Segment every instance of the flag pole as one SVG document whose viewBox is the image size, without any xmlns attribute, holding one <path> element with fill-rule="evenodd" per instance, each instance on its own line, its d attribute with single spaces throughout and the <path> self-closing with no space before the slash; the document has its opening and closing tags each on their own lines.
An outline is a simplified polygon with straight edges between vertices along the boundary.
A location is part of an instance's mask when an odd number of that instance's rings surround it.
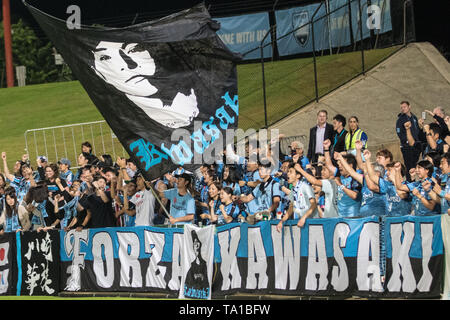
<svg viewBox="0 0 450 320">
<path fill-rule="evenodd" d="M 10 0 L 3 0 L 2 3 L 3 15 L 4 37 L 5 51 L 6 73 L 7 83 L 7 87 L 14 87 L 14 74 L 13 67 L 12 44 L 11 30 L 10 15 Z"/>
<path fill-rule="evenodd" d="M 164 214 L 166 217 L 166 218 L 170 219 L 170 215 L 165 206 L 162 202 L 158 194 L 154 189 L 151 182 L 146 180 L 145 179 L 142 175 L 141 175 L 144 180 L 154 196 L 160 205 L 163 209 Z"/>
</svg>

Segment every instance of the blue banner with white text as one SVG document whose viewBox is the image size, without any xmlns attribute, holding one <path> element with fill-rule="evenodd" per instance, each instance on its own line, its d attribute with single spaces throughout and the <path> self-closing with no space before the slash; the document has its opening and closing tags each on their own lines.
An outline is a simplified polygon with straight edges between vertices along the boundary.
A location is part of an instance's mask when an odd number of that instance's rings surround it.
<svg viewBox="0 0 450 320">
<path fill-rule="evenodd" d="M 269 17 L 267 12 L 219 18 L 213 18 L 220 22 L 220 28 L 217 32 L 217 34 L 220 38 L 231 51 L 243 54 L 243 59 L 257 59 L 261 58 L 261 52 L 259 48 L 263 39 L 270 30 Z M 263 48 L 264 58 L 270 58 L 272 55 L 272 46 L 267 46 Z M 263 44 L 270 43 L 272 37 L 268 34 Z"/>
<path fill-rule="evenodd" d="M 17 243 L 22 243 L 22 249 L 17 251 L 17 261 L 23 261 L 24 268 L 19 277 L 23 294 L 32 295 L 40 294 L 49 295 L 63 291 L 100 292 L 158 292 L 177 297 L 192 266 L 192 261 L 205 261 L 195 268 L 196 273 L 205 272 L 203 280 L 210 279 L 212 299 L 235 293 L 246 293 L 321 296 L 349 296 L 422 298 L 439 297 L 443 276 L 444 246 L 441 225 L 441 215 L 425 217 L 414 216 L 379 218 L 380 217 L 308 219 L 303 227 L 297 226 L 298 220 L 289 220 L 279 226 L 279 220 L 263 221 L 252 225 L 245 223 L 232 223 L 216 227 L 213 247 L 210 240 L 197 231 L 198 236 L 192 235 L 192 244 L 185 241 L 185 229 L 179 228 L 145 227 L 129 227 L 59 231 L 60 250 L 51 247 L 58 243 L 52 234 L 29 232 Z M 32 257 L 45 261 L 43 270 L 33 270 Z M 15 293 L 16 281 L 9 281 L 8 289 Z M 60 272 L 44 270 L 52 270 L 52 263 L 60 266 Z M 215 256 L 208 262 L 209 251 Z M 44 286 L 38 279 L 45 279 Z M 10 266 L 11 273 L 17 271 Z M 200 243 L 194 246 L 194 240 Z"/>
</svg>

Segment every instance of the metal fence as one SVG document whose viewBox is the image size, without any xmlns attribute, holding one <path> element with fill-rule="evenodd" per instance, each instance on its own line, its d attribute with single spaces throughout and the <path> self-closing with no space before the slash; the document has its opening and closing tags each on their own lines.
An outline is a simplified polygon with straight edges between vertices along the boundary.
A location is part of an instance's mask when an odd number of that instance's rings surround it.
<svg viewBox="0 0 450 320">
<path fill-rule="evenodd" d="M 245 54 L 252 52 L 256 50 L 260 52 L 260 63 L 252 63 L 244 62 L 238 66 L 240 111 L 239 127 L 245 130 L 249 128 L 259 129 L 266 128 L 312 102 L 319 101 L 322 97 L 369 70 L 407 44 L 415 40 L 413 5 L 413 0 L 377 0 L 381 7 L 381 20 L 387 19 L 385 6 L 389 5 L 389 13 L 392 27 L 390 31 L 381 33 L 379 29 L 371 30 L 369 35 L 363 36 L 363 13 L 367 11 L 372 0 L 362 4 L 360 0 L 348 0 L 346 4 L 331 10 L 328 5 L 329 1 L 319 1 L 319 6 L 307 22 L 287 33 L 277 37 L 277 25 L 272 25 L 270 31 L 257 47 Z M 307 53 L 285 56 L 279 56 L 277 42 L 304 28 L 310 28 L 311 32 L 312 50 Z M 330 33 L 333 28 L 329 25 L 337 22 L 330 18 L 338 14 L 349 20 L 342 19 L 337 23 L 346 23 L 350 26 L 348 30 L 349 34 L 340 36 L 350 38 L 350 43 L 334 39 L 327 47 L 323 47 L 324 39 L 331 39 Z M 272 50 L 272 58 L 263 58 L 263 50 L 269 46 Z M 318 34 L 313 30 L 320 24 L 328 25 Z M 326 14 L 317 17 L 317 11 L 326 7 Z M 358 23 L 355 27 L 351 20 L 356 18 Z"/>
<path fill-rule="evenodd" d="M 118 157 L 128 157 L 127 153 L 105 120 L 97 121 L 34 129 L 27 130 L 24 135 L 25 139 L 26 152 L 32 162 L 40 156 L 46 156 L 49 162 L 56 162 L 62 158 L 66 158 L 70 160 L 71 164 L 71 168 L 78 168 L 77 160 L 81 150 L 81 144 L 87 140 L 92 146 L 92 152 L 98 156 L 105 154 L 111 155 L 114 160 Z"/>
</svg>

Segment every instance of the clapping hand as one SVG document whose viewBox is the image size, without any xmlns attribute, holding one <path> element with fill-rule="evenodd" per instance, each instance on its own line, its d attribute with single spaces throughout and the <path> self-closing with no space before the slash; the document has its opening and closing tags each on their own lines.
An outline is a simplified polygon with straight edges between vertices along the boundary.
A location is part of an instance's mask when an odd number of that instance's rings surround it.
<svg viewBox="0 0 450 320">
<path fill-rule="evenodd" d="M 367 161 L 370 161 L 371 156 L 371 152 L 367 149 L 363 152 L 364 157 L 367 163 Z"/>
<path fill-rule="evenodd" d="M 357 140 L 356 142 L 355 140 L 355 149 L 358 150 L 362 150 L 364 146 L 363 142 L 361 140 Z"/>
</svg>

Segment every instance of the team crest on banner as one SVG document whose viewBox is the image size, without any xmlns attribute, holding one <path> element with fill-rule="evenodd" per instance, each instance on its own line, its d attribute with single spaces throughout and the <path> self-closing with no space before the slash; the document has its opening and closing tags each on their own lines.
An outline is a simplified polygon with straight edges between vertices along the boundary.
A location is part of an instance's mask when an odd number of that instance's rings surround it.
<svg viewBox="0 0 450 320">
<path fill-rule="evenodd" d="M 179 298 L 206 299 L 211 299 L 211 286 L 213 269 L 214 247 L 214 234 L 215 228 L 213 225 L 203 228 L 190 225 L 185 225 L 184 230 L 184 237 L 182 255 L 182 279 L 180 289 Z"/>
<path fill-rule="evenodd" d="M 293 29 L 299 29 L 294 32 L 294 36 L 296 40 L 300 45 L 304 47 L 307 44 L 309 36 L 310 24 L 306 25 L 309 21 L 309 12 L 307 11 L 300 11 L 302 12 L 295 13 L 293 14 L 292 19 Z M 303 26 L 304 27 L 299 28 L 301 26 Z"/>
<path fill-rule="evenodd" d="M 203 4 L 163 18 L 123 28 L 115 28 L 82 26 L 78 29 L 69 30 L 65 22 L 46 14 L 31 6 L 26 4 L 32 14 L 67 63 L 123 146 L 148 180 L 156 178 L 180 165 L 191 171 L 195 170 L 201 162 L 207 162 L 214 158 L 212 154 L 216 148 L 224 149 L 225 130 L 237 128 L 238 118 L 237 75 L 236 64 L 241 57 L 229 50 L 216 33 L 221 25 L 212 19 Z M 218 141 L 222 141 L 222 146 L 217 146 Z"/>
</svg>

